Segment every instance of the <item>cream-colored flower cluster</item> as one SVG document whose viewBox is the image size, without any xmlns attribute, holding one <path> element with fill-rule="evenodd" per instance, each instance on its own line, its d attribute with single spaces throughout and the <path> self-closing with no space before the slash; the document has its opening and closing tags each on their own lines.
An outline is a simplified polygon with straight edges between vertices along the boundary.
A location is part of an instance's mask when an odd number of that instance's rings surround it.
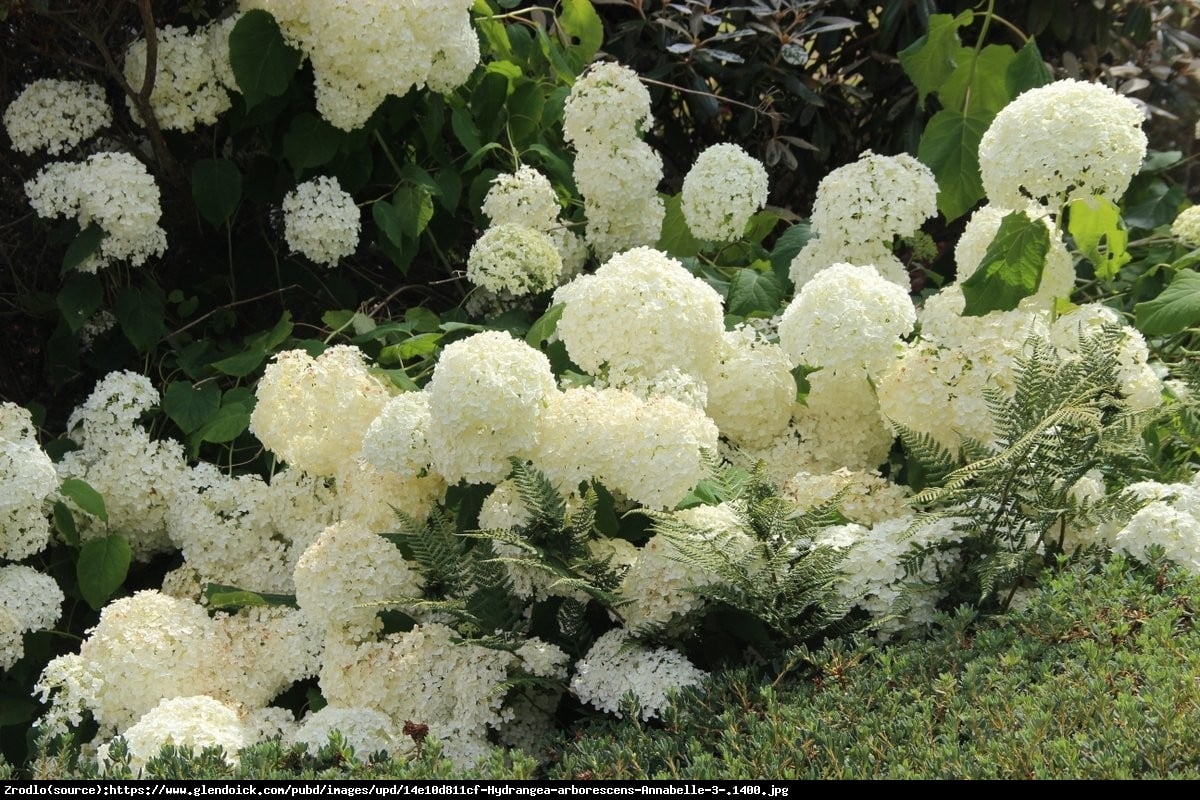
<svg viewBox="0 0 1200 800">
<path fill-rule="evenodd" d="M 762 164 L 738 145 L 725 143 L 711 146 L 701 153 L 685 177 L 682 187 L 682 210 L 689 229 L 699 239 L 722 242 L 732 241 L 740 237 L 753 214 L 765 205 L 768 192 L 768 176 Z"/>
<path fill-rule="evenodd" d="M 149 761 L 158 755 L 162 747 L 169 744 L 186 751 L 197 753 L 206 748 L 221 748 L 226 764 L 235 765 L 237 753 L 252 741 L 248 736 L 244 722 L 234 707 L 206 695 L 165 698 L 121 734 L 129 753 L 129 766 L 134 776 L 140 776 Z M 109 771 L 111 743 L 106 743 L 97 750 L 97 760 L 102 769 Z"/>
<path fill-rule="evenodd" d="M 50 525 L 42 505 L 58 490 L 59 480 L 54 465 L 38 443 L 30 412 L 14 403 L 0 403 L 0 558 L 20 560 L 41 550 L 49 543 Z"/>
<path fill-rule="evenodd" d="M 285 239 L 292 251 L 301 253 L 313 261 L 332 268 L 342 259 L 353 254 L 358 244 L 361 227 L 361 214 L 351 195 L 343 190 L 336 178 L 321 176 L 300 184 L 285 196 L 282 203 Z"/>
<path fill-rule="evenodd" d="M 707 389 L 705 411 L 716 423 L 722 435 L 735 444 L 753 448 L 765 446 L 786 430 L 796 398 L 796 384 L 791 372 L 792 365 L 787 355 L 779 345 L 761 338 L 747 325 L 725 333 L 716 353 L 704 368 L 703 376 Z"/>
<path fill-rule="evenodd" d="M 802 471 L 795 474 L 782 488 L 783 495 L 801 511 L 806 511 L 837 498 L 839 512 L 850 522 L 869 527 L 885 520 L 897 518 L 909 513 L 906 488 L 883 477 L 877 472 L 857 471 L 842 468 L 830 473 L 816 474 Z"/>
<path fill-rule="evenodd" d="M 250 419 L 250 429 L 264 445 L 292 467 L 323 476 L 333 476 L 359 455 L 367 430 L 391 397 L 389 390 L 369 373 L 361 351 L 352 346 L 338 345 L 329 348 L 315 359 L 302 350 L 280 352 L 266 368 L 256 390 L 257 403 Z"/>
<path fill-rule="evenodd" d="M 903 266 L 891 251 L 893 238 L 913 235 L 925 221 L 936 214 L 937 183 L 930 169 L 909 155 L 883 156 L 867 151 L 856 161 L 832 171 L 819 183 L 811 216 L 812 230 L 816 237 L 808 242 L 790 264 L 790 277 L 797 290 L 824 268 L 838 262 L 875 266 L 884 278 L 908 289 L 909 279 Z"/>
<path fill-rule="evenodd" d="M 471 0 L 428 0 L 400 3 L 366 0 L 355 2 L 329 2 L 325 0 L 239 0 L 241 10 L 262 9 L 273 14 L 288 42 L 308 56 L 314 70 L 317 112 L 334 126 L 346 132 L 362 127 L 388 95 L 403 97 L 411 88 L 427 87 L 434 92 L 448 92 L 465 82 L 480 61 L 479 43 L 469 16 Z"/>
<path fill-rule="evenodd" d="M 22 564 L 9 564 L 0 567 L 0 670 L 8 670 L 24 655 L 24 633 L 50 628 L 59 618 L 64 596 L 56 581 L 50 576 Z"/>
<path fill-rule="evenodd" d="M 501 174 L 494 178 L 482 204 L 482 211 L 489 219 L 492 225 L 521 225 L 543 232 L 548 232 L 559 225 L 560 205 L 557 195 L 548 178 L 533 167 L 523 165 L 514 172 Z"/>
<path fill-rule="evenodd" d="M 804 365 L 847 376 L 857 375 L 875 378 L 896 359 L 902 348 L 901 338 L 911 332 L 916 320 L 916 313 L 906 290 L 882 277 L 874 267 L 836 264 L 821 271 L 802 287 L 784 312 L 779 325 L 780 344 L 795 365 Z"/>
<path fill-rule="evenodd" d="M 643 127 L 651 121 L 649 94 L 634 71 L 615 63 L 600 63 L 592 66 L 574 84 L 564 106 L 563 127 L 564 139 L 575 148 L 574 178 L 585 203 L 587 240 L 598 258 L 605 259 L 617 252 L 658 242 L 666 207 L 656 193 L 662 177 L 662 160 L 654 150 L 640 138 Z"/>
<path fill-rule="evenodd" d="M 97 383 L 91 395 L 68 418 L 67 433 L 79 447 L 65 454 L 56 466 L 60 479 L 78 478 L 85 481 L 104 497 L 108 520 L 107 525 L 91 515 L 80 511 L 75 514 L 80 536 L 85 541 L 119 530 L 127 540 L 136 558 L 143 560 L 173 547 L 167 532 L 167 513 L 182 495 L 191 490 L 191 473 L 186 463 L 183 447 L 173 440 L 154 440 L 138 422 L 139 418 L 160 402 L 159 395 L 145 376 L 126 371 L 111 373 Z"/>
<path fill-rule="evenodd" d="M 576 673 L 571 682 L 571 692 L 582 701 L 620 718 L 624 716 L 623 700 L 631 693 L 636 700 L 638 714 L 643 721 L 655 718 L 669 705 L 668 692 L 699 685 L 707 675 L 677 651 L 664 647 L 651 648 L 630 641 L 628 631 L 617 628 L 599 637 L 585 656 L 576 663 Z"/>
<path fill-rule="evenodd" d="M 427 388 L 431 416 L 427 436 L 435 470 L 453 484 L 462 478 L 473 483 L 500 483 L 510 472 L 509 457 L 526 458 L 533 454 L 537 441 L 537 420 L 551 395 L 557 391 L 554 377 L 548 360 L 544 354 L 505 332 L 487 331 L 447 345 L 443 351 Z"/>
<path fill-rule="evenodd" d="M 554 393 L 538 420 L 538 444 L 532 461 L 561 489 L 572 492 L 581 482 L 593 479 L 637 503 L 654 509 L 677 505 L 705 474 L 702 452 L 717 448 L 718 428 L 702 411 L 672 398 L 659 396 L 645 399 L 622 389 L 583 387 Z"/>
<path fill-rule="evenodd" d="M 290 742 L 304 745 L 311 755 L 316 755 L 320 749 L 329 743 L 330 735 L 335 731 L 339 733 L 345 743 L 352 747 L 357 758 L 364 760 L 378 752 L 398 755 L 412 748 L 413 742 L 399 735 L 399 731 L 389 716 L 375 709 L 363 707 L 336 707 L 326 705 L 316 712 L 308 714 L 290 738 Z"/>
<path fill-rule="evenodd" d="M 1177 215 L 1170 228 L 1171 234 L 1188 247 L 1196 248 L 1200 247 L 1200 205 L 1187 207 Z"/>
<path fill-rule="evenodd" d="M 532 227 L 512 224 L 499 224 L 487 228 L 472 247 L 467 259 L 466 276 L 471 283 L 495 293 L 507 292 L 515 298 L 540 293 L 556 286 L 563 268 L 562 257 L 550 236 Z"/>
<path fill-rule="evenodd" d="M 104 233 L 99 250 L 78 266 L 81 271 L 93 272 L 113 261 L 128 261 L 134 266 L 141 266 L 149 257 L 162 255 L 166 248 L 166 233 L 158 223 L 162 213 L 158 186 L 140 161 L 127 153 L 104 152 L 92 155 L 84 163 L 54 162 L 45 167 L 24 186 L 33 209 L 42 217 L 74 217 L 82 229 L 96 223 Z"/>
<path fill-rule="evenodd" d="M 1035 203 L 1055 217 L 1069 200 L 1099 195 L 1116 203 L 1138 170 L 1146 153 L 1147 139 L 1141 128 L 1144 118 L 1142 110 L 1131 100 L 1100 84 L 1068 79 L 1026 91 L 1000 110 L 983 136 L 979 148 L 980 171 L 985 192 L 991 203 L 1016 210 Z"/>
<path fill-rule="evenodd" d="M 509 669 L 519 661 L 513 654 L 468 643 L 456 643 L 459 634 L 445 625 L 434 623 L 416 626 L 408 632 L 391 634 L 381 640 L 355 644 L 332 640 L 327 643 L 319 678 L 322 694 L 333 708 L 367 707 L 386 714 L 398 730 L 406 721 L 421 721 L 429 727 L 429 736 L 442 742 L 444 754 L 461 767 L 469 766 L 489 749 L 487 731 L 498 728 L 508 715 L 502 704 Z"/>
<path fill-rule="evenodd" d="M 657 250 L 639 247 L 611 258 L 592 275 L 583 275 L 555 291 L 553 302 L 564 306 L 557 330 L 573 361 L 589 373 L 598 374 L 605 368 L 652 375 L 675 368 L 700 376 L 721 344 L 724 331 L 724 311 L 721 298 L 711 287 L 691 274 L 678 261 Z"/>
<path fill-rule="evenodd" d="M 157 53 L 154 84 L 150 97 L 150 106 L 161 129 L 191 132 L 197 125 L 214 125 L 219 116 L 231 107 L 231 100 L 227 89 L 237 89 L 229 59 L 228 35 L 232 24 L 215 23 L 211 26 L 192 32 L 180 27 L 168 26 L 156 30 Z M 127 46 L 123 68 L 125 78 L 136 91 L 143 85 L 146 70 L 147 40 L 139 38 Z M 139 124 L 144 125 L 132 100 L 127 97 L 126 102 L 132 118 Z"/>
<path fill-rule="evenodd" d="M 1188 483 L 1163 484 L 1154 482 L 1142 482 L 1131 485 L 1126 491 L 1146 503 L 1112 538 L 1113 549 L 1141 560 L 1147 560 L 1152 547 L 1161 547 L 1166 558 L 1193 574 L 1200 574 L 1200 472 Z"/>
<path fill-rule="evenodd" d="M 23 89 L 3 113 L 3 124 L 15 151 L 28 154 L 43 150 L 52 155 L 63 153 L 95 135 L 101 129 L 112 123 L 112 111 L 99 84 L 53 79 L 40 79 L 32 82 Z"/>
</svg>

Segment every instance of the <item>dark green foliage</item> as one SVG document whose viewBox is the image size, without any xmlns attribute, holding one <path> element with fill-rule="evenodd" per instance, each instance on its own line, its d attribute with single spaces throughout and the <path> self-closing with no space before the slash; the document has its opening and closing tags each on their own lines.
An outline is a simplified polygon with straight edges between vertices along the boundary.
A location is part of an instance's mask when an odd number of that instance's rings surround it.
<svg viewBox="0 0 1200 800">
<path fill-rule="evenodd" d="M 811 671 L 776 681 L 756 670 L 729 671 L 701 693 L 687 692 L 656 728 L 606 721 L 583 730 L 566 748 L 550 776 L 565 779 L 587 773 L 598 779 L 639 778 L 749 779 L 974 778 L 1200 778 L 1200 735 L 1194 723 L 1200 708 L 1200 634 L 1194 626 L 1194 601 L 1200 581 L 1179 571 L 1142 567 L 1117 559 L 1093 573 L 1081 567 L 1051 577 L 1023 611 L 979 621 L 967 608 L 941 617 L 939 629 L 930 640 L 883 648 L 861 639 L 836 640 L 811 655 Z"/>
</svg>

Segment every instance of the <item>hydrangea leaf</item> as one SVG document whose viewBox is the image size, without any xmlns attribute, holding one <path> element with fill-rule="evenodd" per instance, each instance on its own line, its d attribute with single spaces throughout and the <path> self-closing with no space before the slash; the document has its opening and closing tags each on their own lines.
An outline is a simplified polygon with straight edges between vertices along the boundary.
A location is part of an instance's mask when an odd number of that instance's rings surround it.
<svg viewBox="0 0 1200 800">
<path fill-rule="evenodd" d="M 931 118 L 921 138 L 918 149 L 918 158 L 933 171 L 938 183 L 938 207 L 947 221 L 953 221 L 971 209 L 984 195 L 978 160 L 978 148 L 983 135 L 994 117 L 992 113 L 974 109 L 965 114 L 951 109 L 943 109 Z"/>
<path fill-rule="evenodd" d="M 1005 311 L 1015 308 L 1021 299 L 1035 293 L 1040 283 L 1049 244 L 1049 230 L 1041 221 L 1032 219 L 1023 212 L 1012 212 L 1004 217 L 978 268 L 961 284 L 965 300 L 964 316 L 981 316 L 995 310 Z"/>
<path fill-rule="evenodd" d="M 1200 272 L 1187 270 L 1177 272 L 1169 285 L 1155 299 L 1137 304 L 1134 309 L 1136 326 L 1143 334 L 1154 336 L 1173 334 L 1200 323 Z"/>
<path fill-rule="evenodd" d="M 973 12 L 967 10 L 956 16 L 945 14 L 934 14 L 929 17 L 929 31 L 898 54 L 901 65 L 918 90 L 919 103 L 923 105 L 927 95 L 937 91 L 958 66 L 956 61 L 961 45 L 957 30 L 972 23 Z"/>
<path fill-rule="evenodd" d="M 284 137 L 283 144 L 283 153 L 297 175 L 306 169 L 327 164 L 336 156 L 341 140 L 341 136 L 338 130 L 324 120 L 312 114 L 302 113 L 296 116 Z"/>
<path fill-rule="evenodd" d="M 274 17 L 268 12 L 256 9 L 248 11 L 238 20 L 230 34 L 230 65 L 249 109 L 268 97 L 281 95 L 286 91 L 302 57 L 301 53 L 287 44 Z"/>
<path fill-rule="evenodd" d="M 206 424 L 197 431 L 195 435 L 199 442 L 226 443 L 232 441 L 248 429 L 252 410 L 250 402 L 232 401 L 227 392 L 221 407 Z"/>
<path fill-rule="evenodd" d="M 1013 99 L 1007 81 L 1007 73 L 1016 56 L 1016 52 L 1009 45 L 987 45 L 976 56 L 970 48 L 964 48 L 957 67 L 945 81 L 937 94 L 940 100 L 946 108 L 971 109 L 996 113 Z"/>
<path fill-rule="evenodd" d="M 97 223 L 91 223 L 76 235 L 65 252 L 61 271 L 64 273 L 77 267 L 98 251 L 105 234 L 102 228 Z"/>
<path fill-rule="evenodd" d="M 57 305 L 67 325 L 73 333 L 78 332 L 91 317 L 103 304 L 103 288 L 99 279 L 95 274 L 90 273 L 74 272 L 65 279 L 57 297 Z"/>
<path fill-rule="evenodd" d="M 105 603 L 124 583 L 131 560 L 131 549 L 124 537 L 116 534 L 86 542 L 80 550 L 77 565 L 77 576 L 80 593 L 93 609 L 100 610 Z"/>
<path fill-rule="evenodd" d="M 191 184 L 192 194 L 198 209 L 205 220 L 215 227 L 221 227 L 234 212 L 241 198 L 242 188 L 242 176 L 237 166 L 229 159 L 202 159 L 195 164 L 192 171 Z"/>
<path fill-rule="evenodd" d="M 1097 196 L 1089 198 L 1081 198 L 1071 201 L 1068 212 L 1068 230 L 1082 254 L 1095 266 L 1097 276 L 1103 280 L 1113 280 L 1121 268 L 1133 258 L 1126 250 L 1129 237 L 1128 231 L 1124 229 L 1118 207 L 1106 198 Z"/>
<path fill-rule="evenodd" d="M 400 186 L 393 195 L 392 202 L 400 228 L 405 237 L 415 241 L 426 228 L 434 213 L 432 198 L 428 190 L 420 186 Z"/>
<path fill-rule="evenodd" d="M 565 309 L 565 304 L 557 304 L 552 306 L 532 324 L 525 337 L 526 343 L 534 347 L 539 347 L 552 336 Z"/>
<path fill-rule="evenodd" d="M 656 248 L 676 258 L 689 258 L 698 255 L 703 245 L 692 235 L 682 211 L 682 194 L 676 194 L 664 198 L 665 213 L 660 236 Z"/>
<path fill-rule="evenodd" d="M 296 599 L 294 595 L 264 593 L 241 589 L 237 587 L 219 584 L 209 583 L 205 587 L 205 593 L 209 608 L 216 610 L 233 611 L 246 607 L 265 606 L 273 606 L 296 607 Z"/>
<path fill-rule="evenodd" d="M 372 217 L 379 229 L 391 244 L 397 247 L 403 247 L 403 233 L 395 207 L 388 200 L 379 200 L 372 204 Z"/>
<path fill-rule="evenodd" d="M 103 496 L 84 480 L 75 478 L 65 479 L 59 490 L 60 494 L 70 499 L 81 509 L 107 523 L 108 517 Z"/>
<path fill-rule="evenodd" d="M 1006 69 L 1005 78 L 1009 96 L 1015 98 L 1025 91 L 1048 84 L 1053 80 L 1053 76 L 1043 59 L 1035 41 L 1031 36 L 1021 48 Z"/>
<path fill-rule="evenodd" d="M 545 98 L 539 85 L 534 81 L 522 78 L 516 84 L 506 103 L 506 109 L 508 116 L 508 131 L 514 142 L 522 143 L 536 136 L 540 130 Z"/>
<path fill-rule="evenodd" d="M 777 312 L 782 299 L 782 289 L 780 280 L 773 271 L 761 272 L 751 268 L 743 268 L 736 273 L 730 284 L 727 297 L 728 303 L 728 313 L 748 318 L 757 312 L 769 316 Z"/>
<path fill-rule="evenodd" d="M 123 287 L 116 295 L 114 306 L 115 315 L 123 332 L 130 342 L 141 352 L 146 352 L 154 348 L 165 333 L 165 307 L 161 298 L 151 291 L 130 287 Z"/>
<path fill-rule="evenodd" d="M 52 511 L 54 527 L 68 544 L 74 547 L 78 546 L 80 542 L 78 531 L 73 515 L 69 507 L 61 501 L 54 502 Z"/>
<path fill-rule="evenodd" d="M 572 50 L 577 57 L 581 65 L 590 63 L 593 57 L 602 45 L 604 40 L 604 31 L 602 21 L 589 0 L 564 0 L 562 13 L 558 21 L 563 30 L 575 42 L 572 46 Z"/>
<path fill-rule="evenodd" d="M 773 271 L 782 279 L 789 279 L 790 264 L 812 237 L 811 224 L 807 221 L 802 221 L 791 226 L 778 237 L 770 254 L 770 260 Z"/>
<path fill-rule="evenodd" d="M 162 410 L 186 434 L 191 434 L 210 420 L 220 408 L 221 394 L 219 387 L 213 382 L 194 384 L 189 381 L 173 381 L 163 392 Z"/>
</svg>

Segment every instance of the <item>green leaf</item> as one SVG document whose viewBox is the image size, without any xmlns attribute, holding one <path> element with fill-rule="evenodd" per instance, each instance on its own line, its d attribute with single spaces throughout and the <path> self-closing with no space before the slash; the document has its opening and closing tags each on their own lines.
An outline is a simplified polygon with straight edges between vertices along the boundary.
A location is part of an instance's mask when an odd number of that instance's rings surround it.
<svg viewBox="0 0 1200 800">
<path fill-rule="evenodd" d="M 241 402 L 224 403 L 207 423 L 196 432 L 199 441 L 215 443 L 226 443 L 232 441 L 246 431 L 249 425 L 252 410 L 250 404 Z"/>
<path fill-rule="evenodd" d="M 1005 76 L 1009 95 L 1014 99 L 1027 90 L 1049 84 L 1054 77 L 1047 67 L 1032 36 L 1017 53 L 1015 59 L 1008 66 Z"/>
<path fill-rule="evenodd" d="M 980 266 L 961 284 L 965 300 L 964 316 L 981 316 L 993 310 L 1005 311 L 1016 308 L 1021 299 L 1034 294 L 1039 286 L 1049 244 L 1049 230 L 1042 221 L 1032 219 L 1023 212 L 1011 212 L 1003 218 L 995 237 L 988 247 Z"/>
<path fill-rule="evenodd" d="M 226 375 L 233 377 L 245 377 L 256 371 L 266 358 L 268 354 L 260 348 L 251 348 L 211 363 L 211 366 Z"/>
<path fill-rule="evenodd" d="M 380 231 L 384 234 L 391 243 L 397 247 L 403 247 L 403 232 L 397 212 L 394 206 L 388 200 L 379 200 L 372 204 L 372 217 Z"/>
<path fill-rule="evenodd" d="M 77 576 L 80 593 L 93 609 L 100 610 L 105 603 L 121 586 L 126 578 L 131 560 L 131 549 L 127 541 L 120 535 L 111 535 L 84 543 L 80 550 L 77 565 Z"/>
<path fill-rule="evenodd" d="M 1013 100 L 1006 78 L 1008 70 L 1017 55 L 1009 45 L 988 45 L 982 49 L 976 59 L 971 48 L 963 48 L 958 66 L 941 87 L 938 96 L 944 107 L 989 112 L 993 115 Z"/>
<path fill-rule="evenodd" d="M 737 271 L 730 284 L 727 297 L 728 313 L 744 317 L 750 316 L 756 312 L 769 316 L 773 315 L 779 308 L 782 298 L 782 287 L 778 276 L 773 272 L 760 272 L 752 268 L 742 268 Z"/>
<path fill-rule="evenodd" d="M 73 547 L 78 547 L 80 540 L 74 517 L 69 507 L 61 501 L 55 501 L 52 511 L 54 526 L 66 542 Z"/>
<path fill-rule="evenodd" d="M 77 333 L 92 316 L 103 305 L 103 287 L 98 277 L 93 273 L 74 272 L 66 277 L 56 299 L 58 307 L 67 325 L 73 333 Z"/>
<path fill-rule="evenodd" d="M 549 339 L 554 332 L 565 309 L 565 304 L 558 304 L 552 306 L 540 317 L 533 323 L 526 335 L 525 341 L 531 346 L 540 348 L 541 344 Z"/>
<path fill-rule="evenodd" d="M 979 143 L 993 118 L 993 114 L 976 110 L 966 114 L 950 109 L 942 109 L 930 119 L 919 143 L 918 156 L 933 172 L 939 184 L 938 206 L 947 221 L 953 221 L 971 209 L 984 195 L 978 160 Z"/>
<path fill-rule="evenodd" d="M 236 165 L 228 159 L 202 159 L 193 166 L 191 182 L 192 194 L 198 209 L 205 220 L 215 227 L 220 227 L 226 222 L 235 210 L 241 198 L 242 186 L 242 176 Z"/>
<path fill-rule="evenodd" d="M 98 250 L 105 235 L 104 231 L 98 224 L 93 222 L 84 229 L 74 238 L 64 254 L 61 272 L 64 273 L 77 267 Z"/>
<path fill-rule="evenodd" d="M 974 14 L 969 10 L 954 16 L 947 14 L 935 14 L 929 17 L 929 31 L 898 54 L 901 65 L 918 90 L 919 103 L 923 106 L 926 95 L 938 91 L 957 66 L 956 58 L 960 51 L 959 29 L 970 24 Z"/>
<path fill-rule="evenodd" d="M 165 333 L 165 308 L 161 299 L 150 291 L 131 287 L 124 287 L 118 290 L 114 305 L 114 311 L 119 324 L 124 334 L 137 350 L 144 352 L 152 350 L 158 343 Z"/>
<path fill-rule="evenodd" d="M 1154 336 L 1173 334 L 1200 323 L 1200 273 L 1193 271 L 1182 271 L 1175 274 L 1171 282 L 1157 298 L 1134 305 L 1136 326 L 1143 334 Z"/>
<path fill-rule="evenodd" d="M 294 118 L 283 140 L 283 153 L 297 175 L 303 170 L 323 165 L 331 161 L 337 154 L 341 139 L 339 131 L 323 119 L 312 114 L 301 113 Z"/>
<path fill-rule="evenodd" d="M 462 147 L 469 153 L 474 153 L 483 145 L 479 130 L 467 109 L 460 107 L 456 107 L 451 110 L 451 128 Z"/>
<path fill-rule="evenodd" d="M 508 130 L 514 142 L 523 142 L 536 136 L 539 132 L 545 99 L 540 86 L 535 81 L 521 80 L 509 97 L 506 104 L 506 110 L 508 114 Z"/>
<path fill-rule="evenodd" d="M 702 243 L 694 237 L 687 225 L 682 209 L 681 193 L 664 198 L 665 213 L 660 238 L 656 247 L 676 258 L 684 258 L 695 257 L 702 250 Z"/>
<path fill-rule="evenodd" d="M 191 434 L 211 419 L 219 410 L 222 392 L 214 382 L 208 382 L 196 385 L 188 381 L 175 381 L 167 386 L 163 394 L 162 408 L 165 414 L 186 434 Z"/>
<path fill-rule="evenodd" d="M 807 221 L 802 221 L 791 226 L 779 236 L 770 254 L 771 269 L 783 279 L 789 275 L 791 263 L 812 237 L 811 224 Z"/>
<path fill-rule="evenodd" d="M 399 363 L 414 358 L 430 354 L 436 351 L 443 337 L 442 333 L 423 333 L 402 342 L 382 348 L 378 357 L 379 363 Z"/>
<path fill-rule="evenodd" d="M 588 64 L 602 45 L 604 40 L 604 30 L 602 21 L 589 0 L 564 0 L 562 13 L 558 21 L 563 30 L 573 39 L 572 46 L 582 64 Z"/>
<path fill-rule="evenodd" d="M 494 12 L 485 0 L 474 0 L 472 11 L 475 26 L 483 36 L 485 44 L 500 58 L 507 59 L 512 57 L 512 49 L 505 26 L 499 21 L 492 19 Z"/>
<path fill-rule="evenodd" d="M 82 510 L 98 518 L 107 524 L 108 518 L 104 500 L 101 494 L 82 479 L 68 478 L 62 484 L 59 490 L 60 494 L 72 500 Z"/>
<path fill-rule="evenodd" d="M 416 240 L 425 229 L 432 218 L 434 211 L 434 207 L 430 193 L 424 188 L 420 186 L 402 186 L 394 193 L 392 201 L 400 228 L 404 235 L 409 239 Z"/>
<path fill-rule="evenodd" d="M 241 608 L 259 606 L 283 606 L 296 607 L 296 599 L 294 595 L 264 593 L 246 590 L 236 587 L 212 583 L 208 583 L 205 587 L 205 595 L 208 601 L 209 608 L 217 610 L 235 611 Z"/>
<path fill-rule="evenodd" d="M 239 87 L 245 99 L 247 108 L 251 108 L 270 96 L 278 96 L 285 92 L 302 58 L 301 53 L 287 44 L 273 16 L 268 12 L 258 9 L 247 11 L 235 25 L 229 39 L 230 63 Z"/>
<path fill-rule="evenodd" d="M 1081 198 L 1071 201 L 1068 208 L 1068 230 L 1080 251 L 1095 266 L 1097 277 L 1103 280 L 1111 280 L 1116 277 L 1121 267 L 1130 262 L 1133 257 L 1126 251 L 1129 235 L 1122 223 L 1119 208 L 1106 198 L 1096 196 L 1091 198 Z"/>
</svg>

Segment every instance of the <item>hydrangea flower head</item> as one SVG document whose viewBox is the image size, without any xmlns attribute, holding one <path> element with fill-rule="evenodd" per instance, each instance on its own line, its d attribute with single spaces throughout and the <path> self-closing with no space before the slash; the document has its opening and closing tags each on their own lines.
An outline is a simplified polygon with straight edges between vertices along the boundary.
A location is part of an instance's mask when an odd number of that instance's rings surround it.
<svg viewBox="0 0 1200 800">
<path fill-rule="evenodd" d="M 48 79 L 38 79 L 26 86 L 4 112 L 3 123 L 15 150 L 28 155 L 43 150 L 52 155 L 60 154 L 88 139 L 112 122 L 112 111 L 105 98 L 102 87 L 93 83 Z"/>
<path fill-rule="evenodd" d="M 768 177 L 764 166 L 736 144 L 717 144 L 708 148 L 699 155 L 684 180 L 682 187 L 682 210 L 689 229 L 697 238 L 714 241 L 731 241 L 741 236 L 751 216 L 765 205 L 768 191 Z"/>
<path fill-rule="evenodd" d="M 860 244 L 873 241 L 889 244 L 895 236 L 908 236 L 916 232 L 925 221 L 937 213 L 937 182 L 930 169 L 910 155 L 882 156 L 868 150 L 856 161 L 833 170 L 819 183 L 811 217 L 813 229 L 821 238 L 852 244 Z"/>
<path fill-rule="evenodd" d="M 361 228 L 361 214 L 351 195 L 342 189 L 336 178 L 321 176 L 299 185 L 285 196 L 282 206 L 285 228 L 285 237 L 290 248 L 327 267 L 333 267 L 343 258 L 352 254 L 357 247 Z"/>
<path fill-rule="evenodd" d="M 1171 234 L 1178 239 L 1185 245 L 1192 248 L 1200 248 L 1200 204 L 1183 210 L 1177 215 L 1170 228 Z"/>
<path fill-rule="evenodd" d="M 156 30 L 157 56 L 154 86 L 150 98 L 150 103 L 159 124 L 163 129 L 190 132 L 199 124 L 210 125 L 215 123 L 219 115 L 232 106 L 223 78 L 226 70 L 232 70 L 227 64 L 220 67 L 215 63 L 208 32 L 204 30 L 192 33 L 183 28 L 167 26 Z M 132 87 L 141 88 L 146 70 L 147 42 L 143 37 L 131 43 L 125 53 L 124 76 Z M 131 99 L 127 98 L 127 105 L 135 122 L 143 124 Z"/>
<path fill-rule="evenodd" d="M 634 138 L 651 119 L 651 102 L 649 92 L 642 83 L 637 73 L 625 66 L 612 62 L 593 64 L 574 84 L 564 106 L 563 129 L 565 141 L 581 146 L 596 141 L 609 141 Z"/>
<path fill-rule="evenodd" d="M 471 282 L 493 292 L 507 292 L 516 297 L 539 293 L 555 287 L 563 267 L 562 258 L 550 237 L 537 229 L 517 224 L 500 224 L 488 228 L 473 245 L 468 257 L 466 275 Z"/>
<path fill-rule="evenodd" d="M 1100 84 L 1068 79 L 1025 91 L 999 112 L 980 141 L 979 158 L 983 187 L 991 203 L 1008 208 L 1022 208 L 1032 202 L 1042 206 L 1053 215 L 1072 198 L 1100 195 L 1116 203 L 1138 170 L 1146 153 L 1147 139 L 1141 127 L 1145 115 L 1133 101 Z"/>
<path fill-rule="evenodd" d="M 621 718 L 624 714 L 621 701 L 631 692 L 638 701 L 640 719 L 647 720 L 657 717 L 669 704 L 668 692 L 697 685 L 707 676 L 678 652 L 665 647 L 652 648 L 629 642 L 629 633 L 619 627 L 599 637 L 585 656 L 577 662 L 575 675 L 571 682 L 571 691 L 582 701 Z"/>
<path fill-rule="evenodd" d="M 0 558 L 19 560 L 37 552 L 49 544 L 50 530 L 49 521 L 43 510 L 43 502 L 58 490 L 59 479 L 53 463 L 37 442 L 30 411 L 11 403 L 0 403 Z"/>
<path fill-rule="evenodd" d="M 560 209 L 557 196 L 549 180 L 539 170 L 523 165 L 516 172 L 498 175 L 493 181 L 482 203 L 482 212 L 496 225 L 512 224 L 524 226 L 547 233 L 556 226 Z"/>
</svg>

